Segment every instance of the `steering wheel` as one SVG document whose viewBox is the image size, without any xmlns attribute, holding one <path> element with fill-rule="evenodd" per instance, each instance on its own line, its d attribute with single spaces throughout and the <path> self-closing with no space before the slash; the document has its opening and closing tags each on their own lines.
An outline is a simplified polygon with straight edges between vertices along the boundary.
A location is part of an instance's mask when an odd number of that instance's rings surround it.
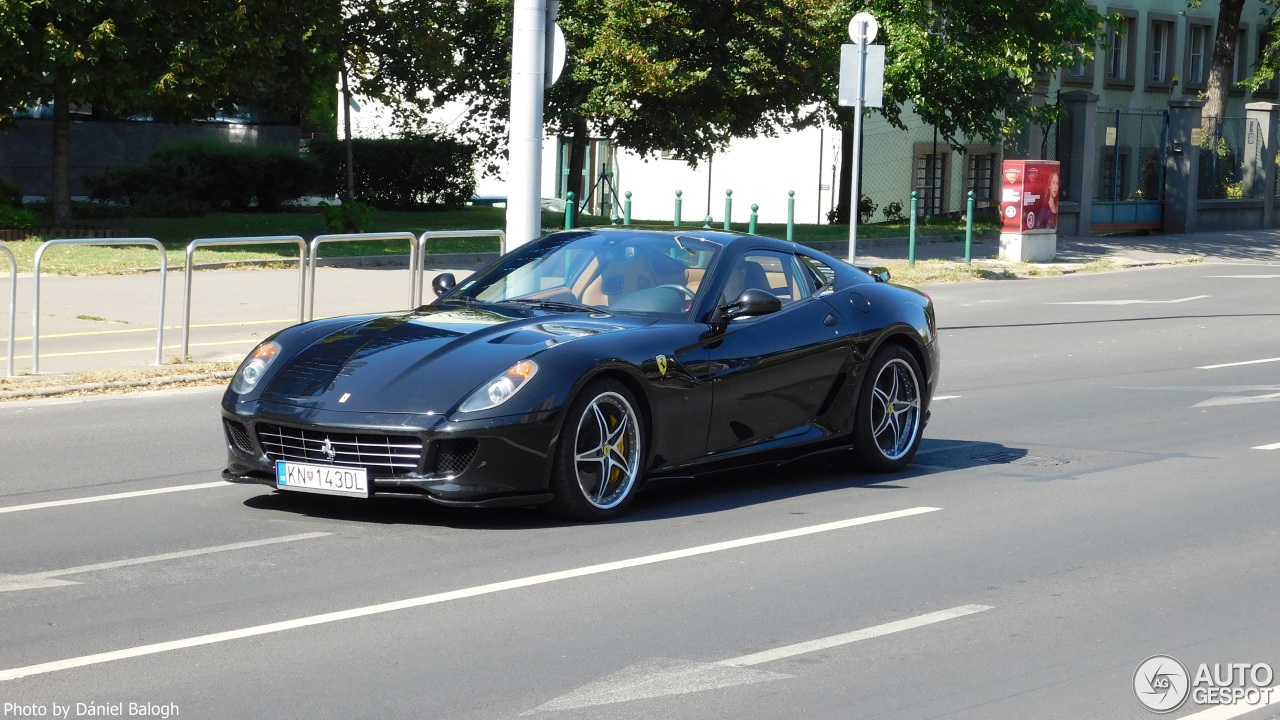
<svg viewBox="0 0 1280 720">
<path fill-rule="evenodd" d="M 686 300 L 684 308 L 686 312 L 690 310 L 694 299 L 697 295 L 692 290 L 685 286 L 677 284 L 664 284 L 655 287 L 660 288 L 665 288 L 674 290 L 684 296 Z"/>
</svg>

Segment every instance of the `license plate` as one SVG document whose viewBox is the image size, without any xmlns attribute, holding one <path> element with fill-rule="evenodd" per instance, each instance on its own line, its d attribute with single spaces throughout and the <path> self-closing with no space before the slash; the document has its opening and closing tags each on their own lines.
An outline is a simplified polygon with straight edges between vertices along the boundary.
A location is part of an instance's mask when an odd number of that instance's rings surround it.
<svg viewBox="0 0 1280 720">
<path fill-rule="evenodd" d="M 369 494 L 367 472 L 365 468 L 317 465 L 278 461 L 276 465 L 277 489 L 367 498 Z"/>
</svg>

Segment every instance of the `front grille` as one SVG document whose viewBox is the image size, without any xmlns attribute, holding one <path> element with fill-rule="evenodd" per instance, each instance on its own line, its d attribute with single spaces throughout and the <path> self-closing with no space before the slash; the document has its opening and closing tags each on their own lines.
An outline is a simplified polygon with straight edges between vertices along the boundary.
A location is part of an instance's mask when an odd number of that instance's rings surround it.
<svg viewBox="0 0 1280 720">
<path fill-rule="evenodd" d="M 422 452 L 422 443 L 417 437 L 358 433 L 359 434 L 303 429 L 259 423 L 257 427 L 259 441 L 268 457 L 275 461 L 286 461 L 365 468 L 375 475 L 384 476 L 410 473 L 418 469 Z"/>
<path fill-rule="evenodd" d="M 224 426 L 229 440 L 236 448 L 245 453 L 253 453 L 251 440 L 248 432 L 245 426 L 240 422 L 229 420 L 224 418 Z"/>
<path fill-rule="evenodd" d="M 478 441 L 472 437 L 453 440 L 443 440 L 438 442 L 436 456 L 433 467 L 433 474 L 452 476 L 462 473 L 475 457 L 478 451 Z"/>
</svg>

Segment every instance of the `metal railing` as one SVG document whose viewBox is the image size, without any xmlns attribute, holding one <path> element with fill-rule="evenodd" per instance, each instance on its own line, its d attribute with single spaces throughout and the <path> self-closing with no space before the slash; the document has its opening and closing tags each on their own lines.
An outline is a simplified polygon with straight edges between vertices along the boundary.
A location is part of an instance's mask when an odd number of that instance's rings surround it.
<svg viewBox="0 0 1280 720">
<path fill-rule="evenodd" d="M 35 253 L 33 265 L 34 304 L 32 312 L 33 318 L 32 357 L 32 375 L 39 374 L 40 270 L 44 253 L 49 247 L 57 245 L 92 245 L 101 246 L 146 245 L 154 247 L 160 252 L 160 295 L 155 364 L 159 365 L 162 361 L 164 321 L 164 312 L 167 276 L 167 254 L 163 245 L 157 240 L 150 238 L 129 238 L 107 239 L 83 238 L 51 239 L 41 244 Z"/>
<path fill-rule="evenodd" d="M 16 259 L 11 249 L 7 247 L 4 243 L 0 243 L 0 251 L 7 257 L 10 268 L 10 290 L 8 318 L 7 363 L 6 376 L 13 376 L 14 372 L 15 338 L 16 332 L 16 305 L 17 283 L 17 266 Z"/>
<path fill-rule="evenodd" d="M 193 275 L 193 253 L 199 247 L 226 246 L 247 246 L 277 244 L 296 244 L 299 249 L 299 273 L 298 318 L 299 324 L 305 320 L 305 292 L 307 272 L 306 254 L 307 244 L 303 237 L 295 236 L 284 236 L 227 237 L 221 238 L 198 238 L 190 242 L 186 248 L 184 276 L 183 322 L 182 329 L 181 358 L 185 362 L 188 356 L 191 324 L 192 281 Z"/>
<path fill-rule="evenodd" d="M 502 230 L 470 230 L 468 231 L 432 231 L 424 232 L 417 240 L 416 263 L 413 267 L 414 275 L 413 287 L 416 293 L 411 300 L 410 310 L 422 304 L 424 282 L 422 276 L 425 271 L 425 256 L 428 243 L 432 240 L 450 238 L 480 238 L 493 237 L 499 240 L 500 253 L 505 253 L 506 235 Z"/>
<path fill-rule="evenodd" d="M 306 319 L 310 320 L 314 319 L 315 279 L 319 245 L 330 242 L 345 242 L 391 240 L 406 240 L 410 246 L 409 266 L 411 278 L 409 293 L 409 308 L 415 307 L 414 301 L 417 296 L 417 284 L 419 274 L 413 271 L 417 266 L 417 254 L 418 238 L 409 232 L 394 232 L 392 233 L 366 233 L 321 235 L 314 237 L 310 244 L 308 278 L 306 282 L 308 289 L 308 298 Z"/>
</svg>

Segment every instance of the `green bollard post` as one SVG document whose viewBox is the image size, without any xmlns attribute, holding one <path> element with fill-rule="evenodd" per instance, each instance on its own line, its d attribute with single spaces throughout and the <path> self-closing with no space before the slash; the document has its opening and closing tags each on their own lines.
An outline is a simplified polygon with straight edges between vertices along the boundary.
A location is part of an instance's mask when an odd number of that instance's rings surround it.
<svg viewBox="0 0 1280 720">
<path fill-rule="evenodd" d="M 626 227 L 631 225 L 632 199 L 632 191 L 626 191 L 625 195 L 624 212 L 623 223 Z"/>
<path fill-rule="evenodd" d="M 675 190 L 675 197 L 674 226 L 679 228 L 681 225 L 682 197 L 682 190 Z"/>
<path fill-rule="evenodd" d="M 752 204 L 751 209 L 752 210 L 749 222 L 749 233 L 753 235 L 757 233 L 758 216 L 759 204 Z"/>
<path fill-rule="evenodd" d="M 732 189 L 726 189 L 725 214 L 723 224 L 723 229 L 727 231 L 731 231 L 732 197 Z"/>
<path fill-rule="evenodd" d="M 974 190 L 969 190 L 967 196 L 967 209 L 966 230 L 965 253 L 965 261 L 966 265 L 971 265 L 971 255 L 973 235 L 973 228 L 975 205 L 975 201 Z"/>
<path fill-rule="evenodd" d="M 795 199 L 795 191 L 791 189 L 788 193 L 787 225 L 786 238 L 788 242 L 794 242 L 794 221 Z"/>
<path fill-rule="evenodd" d="M 575 195 L 573 191 L 569 191 L 566 196 L 566 203 L 564 225 L 564 230 L 569 230 L 573 228 L 573 212 L 576 206 L 575 203 Z"/>
<path fill-rule="evenodd" d="M 713 219 L 711 215 L 707 215 L 704 222 L 703 229 L 711 229 L 712 225 Z"/>
<path fill-rule="evenodd" d="M 918 192 L 914 189 L 911 193 L 910 206 L 909 236 L 909 267 L 914 268 L 915 263 L 917 232 Z"/>
</svg>

